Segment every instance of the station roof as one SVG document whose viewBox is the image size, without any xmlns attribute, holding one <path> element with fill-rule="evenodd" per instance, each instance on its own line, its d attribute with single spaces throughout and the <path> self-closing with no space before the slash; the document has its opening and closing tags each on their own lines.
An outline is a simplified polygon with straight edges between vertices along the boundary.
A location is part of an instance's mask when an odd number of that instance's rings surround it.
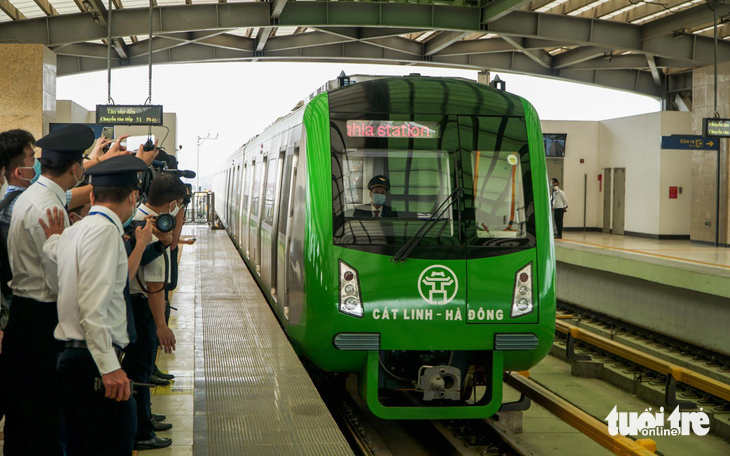
<svg viewBox="0 0 730 456">
<path fill-rule="evenodd" d="M 691 69 L 713 64 L 713 0 L 426 0 L 382 2 L 352 1 L 126 0 L 0 0 L 0 42 L 43 43 L 58 55 L 58 75 L 64 75 L 106 69 L 109 49 L 113 67 L 147 64 L 151 45 L 153 63 L 228 61 L 295 61 L 402 64 L 512 72 L 594 84 L 661 97 L 691 90 Z M 718 62 L 730 61 L 730 4 L 730 0 L 718 0 Z M 153 31 L 150 43 L 150 20 Z"/>
</svg>

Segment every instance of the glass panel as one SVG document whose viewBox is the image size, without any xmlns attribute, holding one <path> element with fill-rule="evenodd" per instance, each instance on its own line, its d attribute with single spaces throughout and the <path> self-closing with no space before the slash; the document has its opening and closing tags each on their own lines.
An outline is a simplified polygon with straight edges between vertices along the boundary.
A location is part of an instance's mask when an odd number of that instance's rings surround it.
<svg viewBox="0 0 730 456">
<path fill-rule="evenodd" d="M 264 222 L 270 225 L 273 224 L 275 200 L 276 195 L 277 173 L 277 166 L 278 160 L 276 155 L 272 155 L 268 162 L 264 202 Z"/>
<path fill-rule="evenodd" d="M 244 194 L 243 208 L 244 214 L 247 214 L 248 210 L 251 185 L 251 175 L 253 166 L 248 164 L 245 168 Z"/>
<path fill-rule="evenodd" d="M 264 166 L 265 162 L 261 161 L 254 164 L 254 179 L 252 193 L 252 213 L 254 216 L 258 216 L 259 210 L 261 184 Z"/>
</svg>

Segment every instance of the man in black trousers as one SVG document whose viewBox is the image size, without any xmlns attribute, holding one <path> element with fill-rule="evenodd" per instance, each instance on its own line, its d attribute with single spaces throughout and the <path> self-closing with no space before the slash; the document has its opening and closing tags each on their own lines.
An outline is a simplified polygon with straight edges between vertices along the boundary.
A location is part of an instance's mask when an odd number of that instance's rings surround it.
<svg viewBox="0 0 730 456">
<path fill-rule="evenodd" d="M 122 351 L 130 341 L 129 312 L 123 291 L 128 281 L 128 258 L 122 237 L 124 221 L 131 221 L 136 205 L 139 174 L 146 169 L 145 163 L 136 157 L 124 156 L 110 159 L 88 171 L 93 189 L 91 196 L 92 205 L 88 216 L 62 232 L 55 251 L 58 268 L 58 308 L 59 322 L 53 335 L 65 346 L 58 360 L 58 374 L 64 429 L 62 438 L 68 456 L 129 456 L 132 452 L 136 436 L 136 403 L 131 399 L 131 385 L 126 373 L 121 367 Z M 148 240 L 152 231 L 147 228 Z M 46 230 L 49 235 L 52 227 Z"/>
</svg>

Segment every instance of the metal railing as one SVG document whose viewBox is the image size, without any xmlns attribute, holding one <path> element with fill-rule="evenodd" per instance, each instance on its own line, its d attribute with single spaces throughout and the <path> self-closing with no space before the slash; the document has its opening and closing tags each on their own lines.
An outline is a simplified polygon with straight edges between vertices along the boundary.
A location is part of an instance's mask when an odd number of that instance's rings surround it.
<svg viewBox="0 0 730 456">
<path fill-rule="evenodd" d="M 191 202 L 186 209 L 186 217 L 188 223 L 213 224 L 215 220 L 214 205 L 215 207 L 215 194 L 212 192 L 204 192 L 193 192 Z"/>
</svg>

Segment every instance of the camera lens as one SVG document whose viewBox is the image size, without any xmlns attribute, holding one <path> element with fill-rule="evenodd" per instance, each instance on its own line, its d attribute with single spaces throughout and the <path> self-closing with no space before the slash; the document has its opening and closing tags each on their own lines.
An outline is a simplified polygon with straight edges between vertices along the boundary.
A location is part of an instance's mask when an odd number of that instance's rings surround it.
<svg viewBox="0 0 730 456">
<path fill-rule="evenodd" d="M 171 214 L 165 213 L 157 216 L 156 222 L 156 226 L 159 231 L 164 233 L 172 231 L 175 227 L 175 218 Z"/>
</svg>

